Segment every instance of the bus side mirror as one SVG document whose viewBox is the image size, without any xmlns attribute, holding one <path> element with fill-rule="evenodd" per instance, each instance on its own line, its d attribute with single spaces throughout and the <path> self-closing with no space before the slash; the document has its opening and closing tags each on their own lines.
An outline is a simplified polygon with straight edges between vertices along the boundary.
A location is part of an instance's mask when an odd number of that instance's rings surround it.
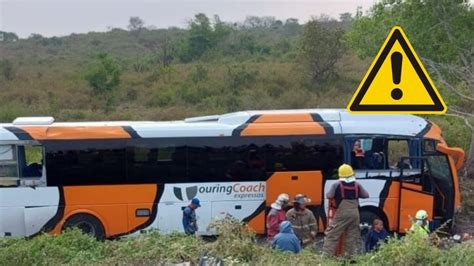
<svg viewBox="0 0 474 266">
<path fill-rule="evenodd" d="M 465 154 L 463 150 L 461 148 L 455 147 L 449 147 L 446 145 L 439 143 L 438 143 L 436 147 L 437 150 L 452 157 L 455 161 L 455 166 L 458 172 L 460 170 L 464 163 L 465 158 Z"/>
</svg>

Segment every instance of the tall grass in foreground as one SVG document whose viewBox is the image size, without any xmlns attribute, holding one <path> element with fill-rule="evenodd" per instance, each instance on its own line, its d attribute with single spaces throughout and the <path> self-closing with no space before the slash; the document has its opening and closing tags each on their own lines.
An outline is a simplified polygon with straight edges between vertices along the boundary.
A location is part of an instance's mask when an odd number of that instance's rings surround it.
<svg viewBox="0 0 474 266">
<path fill-rule="evenodd" d="M 254 234 L 238 222 L 230 220 L 229 222 L 219 223 L 213 227 L 221 233 L 216 241 L 211 242 L 177 233 L 164 235 L 157 231 L 153 231 L 134 237 L 130 237 L 112 241 L 98 241 L 76 230 L 70 230 L 58 236 L 43 234 L 32 239 L 16 238 L 0 238 L 0 265 L 23 265 L 92 264 L 121 265 L 136 264 L 143 265 L 188 262 L 196 265 L 201 257 L 205 254 L 223 261 L 227 265 L 342 265 L 350 263 L 361 265 L 474 265 L 474 241 L 455 245 L 448 249 L 439 249 L 418 235 L 408 235 L 403 238 L 392 238 L 385 244 L 381 246 L 378 252 L 355 256 L 350 262 L 348 259 L 327 257 L 308 249 L 297 255 L 290 254 L 272 250 L 265 244 L 258 244 Z"/>
</svg>

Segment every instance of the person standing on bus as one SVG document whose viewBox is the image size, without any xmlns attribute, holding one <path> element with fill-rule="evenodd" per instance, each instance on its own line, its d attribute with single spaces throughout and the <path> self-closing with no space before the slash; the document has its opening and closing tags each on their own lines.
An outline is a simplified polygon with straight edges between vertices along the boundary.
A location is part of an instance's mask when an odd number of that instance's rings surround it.
<svg viewBox="0 0 474 266">
<path fill-rule="evenodd" d="M 183 217 L 182 221 L 184 229 L 184 232 L 188 235 L 194 235 L 197 231 L 198 229 L 196 216 L 195 211 L 198 207 L 201 207 L 199 198 L 193 198 L 190 203 L 183 211 Z"/>
<path fill-rule="evenodd" d="M 275 202 L 271 204 L 271 209 L 267 216 L 266 220 L 267 232 L 267 240 L 271 241 L 274 237 L 280 230 L 279 226 L 283 221 L 287 220 L 286 213 L 284 209 L 287 205 L 289 201 L 289 197 L 287 193 L 283 193 L 278 196 Z"/>
<path fill-rule="evenodd" d="M 338 241 L 343 233 L 346 232 L 347 234 L 346 240 L 344 244 L 345 252 L 349 256 L 354 253 L 360 239 L 360 227 L 359 203 L 358 198 L 368 198 L 369 194 L 359 183 L 355 181 L 355 175 L 351 166 L 347 164 L 344 164 L 339 167 L 338 172 L 340 180 L 332 185 L 326 196 L 329 199 L 335 199 L 336 206 L 336 210 L 334 218 L 326 229 L 325 234 L 326 236 L 323 247 L 323 252 L 330 255 L 335 255 Z"/>
<path fill-rule="evenodd" d="M 415 217 L 416 219 L 412 225 L 410 229 L 410 232 L 415 232 L 413 233 L 419 234 L 423 236 L 428 236 L 430 233 L 428 218 L 428 213 L 424 210 L 418 210 Z"/>
<path fill-rule="evenodd" d="M 288 221 L 292 224 L 293 229 L 296 235 L 300 241 L 303 247 L 313 244 L 317 233 L 318 228 L 318 224 L 313 212 L 306 208 L 306 206 L 311 200 L 303 194 L 297 194 L 294 199 L 293 203 L 294 207 L 287 212 L 287 217 Z"/>
</svg>

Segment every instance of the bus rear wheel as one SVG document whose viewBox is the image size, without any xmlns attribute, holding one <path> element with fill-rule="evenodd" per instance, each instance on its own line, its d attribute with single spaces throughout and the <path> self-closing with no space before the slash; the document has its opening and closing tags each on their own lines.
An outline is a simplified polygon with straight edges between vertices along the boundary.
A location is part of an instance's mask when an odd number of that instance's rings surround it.
<svg viewBox="0 0 474 266">
<path fill-rule="evenodd" d="M 101 240 L 105 239 L 105 231 L 103 226 L 101 222 L 95 217 L 91 215 L 87 214 L 77 214 L 67 219 L 62 229 L 77 228 L 85 234 L 89 235 L 97 239 L 97 240 Z"/>
</svg>

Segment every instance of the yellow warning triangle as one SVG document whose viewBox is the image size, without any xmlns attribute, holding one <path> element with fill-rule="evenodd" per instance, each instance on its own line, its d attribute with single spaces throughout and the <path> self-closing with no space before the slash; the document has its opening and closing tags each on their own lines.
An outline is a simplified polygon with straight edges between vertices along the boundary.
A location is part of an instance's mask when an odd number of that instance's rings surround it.
<svg viewBox="0 0 474 266">
<path fill-rule="evenodd" d="M 446 112 L 447 108 L 442 98 L 421 62 L 401 27 L 395 26 L 391 31 L 352 98 L 347 107 L 348 110 L 353 113 L 405 113 L 428 114 L 441 114 Z"/>
</svg>

